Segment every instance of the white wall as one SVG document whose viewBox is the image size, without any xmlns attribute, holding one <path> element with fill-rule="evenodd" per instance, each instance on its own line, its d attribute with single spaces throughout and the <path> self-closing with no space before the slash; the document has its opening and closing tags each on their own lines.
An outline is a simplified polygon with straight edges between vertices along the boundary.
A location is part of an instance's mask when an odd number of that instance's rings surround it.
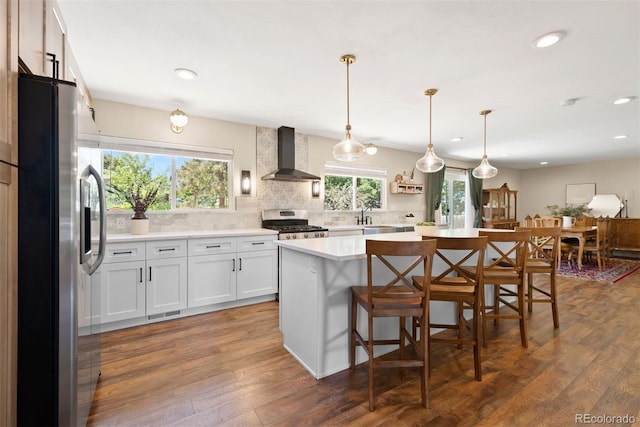
<svg viewBox="0 0 640 427">
<path fill-rule="evenodd" d="M 533 215 L 537 213 L 541 215 L 549 213 L 544 206 L 556 204 L 561 206 L 565 205 L 566 184 L 596 183 L 596 194 L 616 194 L 622 199 L 626 190 L 628 198 L 628 217 L 640 217 L 640 157 L 632 158 L 586 163 L 568 166 L 543 168 L 521 171 L 521 190 L 518 201 L 519 208 L 518 216 L 521 221 L 528 214 Z"/>
</svg>

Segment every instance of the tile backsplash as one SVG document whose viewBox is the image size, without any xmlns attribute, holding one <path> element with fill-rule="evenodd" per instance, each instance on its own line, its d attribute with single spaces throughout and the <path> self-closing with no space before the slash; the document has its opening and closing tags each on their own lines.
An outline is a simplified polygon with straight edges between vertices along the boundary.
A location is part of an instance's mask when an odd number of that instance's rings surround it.
<svg viewBox="0 0 640 427">
<path fill-rule="evenodd" d="M 287 208 L 304 209 L 309 211 L 309 223 L 313 225 L 323 225 L 334 226 L 355 224 L 358 212 L 325 212 L 322 199 L 311 197 L 311 182 L 294 182 L 262 180 L 261 177 L 277 169 L 277 130 L 264 127 L 257 127 L 256 154 L 256 197 L 239 196 L 235 197 L 235 210 L 228 212 L 187 211 L 183 212 L 147 212 L 150 222 L 149 232 L 199 231 L 227 229 L 260 228 L 261 224 L 261 212 L 265 209 Z M 413 224 L 419 218 L 424 218 L 425 211 L 412 211 L 414 218 L 405 217 L 410 212 L 386 211 L 384 212 L 368 212 L 364 215 L 371 217 L 374 224 Z M 112 234 L 130 233 L 131 212 L 108 212 L 107 233 Z M 308 136 L 300 133 L 295 133 L 295 167 L 306 172 L 308 163 Z M 124 218 L 124 228 L 117 229 L 117 218 Z"/>
</svg>

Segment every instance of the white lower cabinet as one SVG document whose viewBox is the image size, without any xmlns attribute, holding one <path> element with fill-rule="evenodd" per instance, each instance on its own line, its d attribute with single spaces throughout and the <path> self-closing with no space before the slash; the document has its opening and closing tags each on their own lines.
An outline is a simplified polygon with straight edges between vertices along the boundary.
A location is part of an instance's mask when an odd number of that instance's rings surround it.
<svg viewBox="0 0 640 427">
<path fill-rule="evenodd" d="M 238 257 L 237 286 L 236 293 L 238 299 L 253 297 L 277 292 L 277 250 L 268 250 L 266 251 L 239 252 Z"/>
<path fill-rule="evenodd" d="M 187 240 L 172 240 L 168 241 L 146 242 L 146 271 L 147 275 L 146 286 L 146 314 L 151 315 L 172 312 L 187 308 Z"/>
<path fill-rule="evenodd" d="M 101 316 L 100 323 L 105 323 L 145 316 L 146 310 L 145 285 L 145 261 L 126 261 L 115 263 L 103 263 L 99 269 L 100 281 L 100 286 L 102 294 L 101 303 Z"/>
<path fill-rule="evenodd" d="M 235 253 L 233 253 L 195 256 L 189 257 L 188 300 L 188 307 L 196 307 L 236 300 L 236 286 Z"/>
<path fill-rule="evenodd" d="M 275 236 L 248 236 L 246 237 L 207 238 L 189 240 L 189 278 L 188 295 L 189 307 L 195 307 L 277 293 L 277 248 L 275 244 Z"/>
<path fill-rule="evenodd" d="M 101 330 L 111 330 L 166 318 L 200 313 L 215 310 L 217 304 L 273 294 L 277 293 L 277 248 L 275 244 L 276 235 L 260 235 L 236 237 L 183 239 L 107 244 L 105 257 L 103 263 L 90 279 L 92 290 L 100 292 L 100 306 L 88 309 L 91 301 L 86 292 L 88 284 L 79 282 L 79 325 L 101 324 Z"/>
</svg>

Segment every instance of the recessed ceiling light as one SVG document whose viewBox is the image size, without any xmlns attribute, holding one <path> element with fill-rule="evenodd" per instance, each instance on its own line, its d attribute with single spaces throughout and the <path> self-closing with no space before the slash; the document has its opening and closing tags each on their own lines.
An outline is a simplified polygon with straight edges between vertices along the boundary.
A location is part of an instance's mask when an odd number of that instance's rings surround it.
<svg viewBox="0 0 640 427">
<path fill-rule="evenodd" d="M 541 160 L 540 165 L 546 165 L 549 163 L 546 161 L 542 161 Z"/>
<path fill-rule="evenodd" d="M 508 153 L 503 153 L 502 152 L 501 157 L 508 157 L 511 155 Z"/>
<path fill-rule="evenodd" d="M 451 142 L 458 142 L 463 140 L 463 137 L 453 137 L 451 140 Z"/>
<path fill-rule="evenodd" d="M 614 136 L 613 139 L 624 139 L 628 137 L 628 135 L 616 135 L 618 136 Z"/>
<path fill-rule="evenodd" d="M 179 78 L 187 80 L 192 80 L 196 78 L 198 76 L 197 73 L 189 69 L 183 68 L 178 68 L 174 70 L 174 71 Z"/>
<path fill-rule="evenodd" d="M 537 38 L 534 42 L 534 46 L 538 48 L 543 48 L 551 46 L 557 43 L 565 37 L 566 33 L 563 31 L 557 31 L 545 34 Z"/>
<path fill-rule="evenodd" d="M 629 97 L 624 97 L 618 98 L 612 101 L 613 104 L 618 105 L 625 104 L 635 99 L 637 97 L 633 96 L 627 96 Z"/>
</svg>

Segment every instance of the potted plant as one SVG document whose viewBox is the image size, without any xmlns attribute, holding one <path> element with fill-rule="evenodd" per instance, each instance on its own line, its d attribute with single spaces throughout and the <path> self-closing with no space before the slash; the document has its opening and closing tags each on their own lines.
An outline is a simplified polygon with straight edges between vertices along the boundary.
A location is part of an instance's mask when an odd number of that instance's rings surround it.
<svg viewBox="0 0 640 427">
<path fill-rule="evenodd" d="M 107 191 L 117 197 L 120 201 L 129 205 L 134 212 L 131 225 L 131 234 L 144 234 L 148 232 L 149 226 L 149 220 L 146 214 L 147 209 L 156 201 L 159 189 L 159 186 L 153 184 L 145 186 L 139 184 L 132 188 L 122 189 L 113 184 L 108 187 Z"/>
<path fill-rule="evenodd" d="M 563 227 L 569 227 L 575 224 L 575 221 L 592 210 L 585 205 L 575 205 L 569 204 L 559 208 L 558 204 L 546 206 L 552 216 L 561 216 L 563 219 Z"/>
<path fill-rule="evenodd" d="M 429 222 L 431 221 L 426 222 L 422 221 L 424 222 L 419 222 L 415 224 L 414 229 L 417 234 L 424 236 L 432 236 L 436 234 L 438 229 L 438 228 L 435 222 Z"/>
</svg>

